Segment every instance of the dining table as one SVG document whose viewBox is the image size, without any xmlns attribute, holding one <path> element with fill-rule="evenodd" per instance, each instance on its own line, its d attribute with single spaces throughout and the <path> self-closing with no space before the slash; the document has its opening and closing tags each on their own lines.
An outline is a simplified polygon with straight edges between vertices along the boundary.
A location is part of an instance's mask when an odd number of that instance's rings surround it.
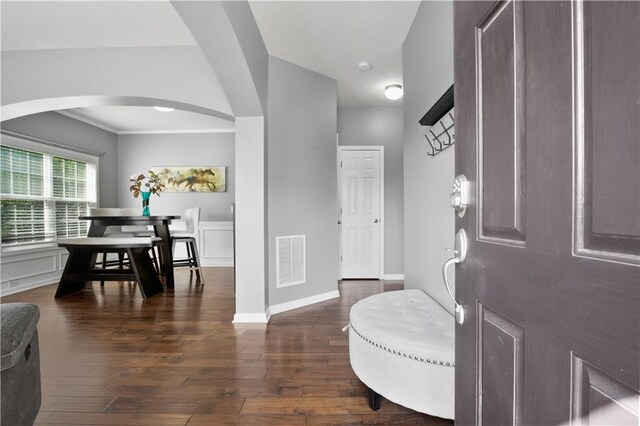
<svg viewBox="0 0 640 426">
<path fill-rule="evenodd" d="M 178 220 L 182 217 L 178 215 L 129 216 L 87 215 L 82 215 L 78 219 L 91 221 L 88 232 L 88 237 L 103 237 L 106 231 L 109 226 L 142 226 L 147 227 L 152 226 L 154 230 L 155 236 L 162 239 L 162 243 L 159 245 L 161 258 L 161 270 L 165 280 L 165 285 L 167 289 L 173 289 L 175 285 L 174 279 L 172 246 L 169 226 L 173 220 Z"/>
</svg>

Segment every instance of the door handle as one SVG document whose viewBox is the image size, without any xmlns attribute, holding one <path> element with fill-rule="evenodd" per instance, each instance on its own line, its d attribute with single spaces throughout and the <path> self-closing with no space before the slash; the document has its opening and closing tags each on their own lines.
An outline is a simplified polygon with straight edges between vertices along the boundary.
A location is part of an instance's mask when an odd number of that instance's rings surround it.
<svg viewBox="0 0 640 426">
<path fill-rule="evenodd" d="M 338 220 L 337 223 L 339 225 L 341 225 L 341 220 Z"/>
<path fill-rule="evenodd" d="M 445 249 L 448 251 L 452 251 L 454 256 L 446 260 L 442 268 L 442 276 L 445 287 L 448 293 L 455 305 L 455 316 L 457 324 L 463 324 L 465 320 L 465 314 L 464 307 L 457 302 L 450 288 L 448 277 L 448 269 L 453 265 L 462 263 L 466 258 L 468 247 L 468 241 L 464 229 L 460 229 L 456 234 L 455 243 L 455 249 Z"/>
</svg>

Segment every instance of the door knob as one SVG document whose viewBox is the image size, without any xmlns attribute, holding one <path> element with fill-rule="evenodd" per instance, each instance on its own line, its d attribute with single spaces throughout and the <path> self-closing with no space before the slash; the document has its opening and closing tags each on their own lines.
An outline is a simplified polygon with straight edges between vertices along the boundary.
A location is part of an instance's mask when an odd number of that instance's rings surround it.
<svg viewBox="0 0 640 426">
<path fill-rule="evenodd" d="M 341 224 L 341 220 L 338 220 L 337 223 L 339 226 Z"/>
<path fill-rule="evenodd" d="M 374 222 L 375 223 L 377 224 L 379 221 L 379 219 L 375 219 Z"/>
</svg>

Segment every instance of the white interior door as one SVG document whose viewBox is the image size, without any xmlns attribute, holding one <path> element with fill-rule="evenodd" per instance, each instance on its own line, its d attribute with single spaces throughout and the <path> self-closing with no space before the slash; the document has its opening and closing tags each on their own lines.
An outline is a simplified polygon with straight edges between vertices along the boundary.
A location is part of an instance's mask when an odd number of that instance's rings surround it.
<svg viewBox="0 0 640 426">
<path fill-rule="evenodd" d="M 340 209 L 341 271 L 342 278 L 381 278 L 382 194 L 382 184 L 381 149 L 350 149 L 342 147 L 340 159 Z"/>
</svg>

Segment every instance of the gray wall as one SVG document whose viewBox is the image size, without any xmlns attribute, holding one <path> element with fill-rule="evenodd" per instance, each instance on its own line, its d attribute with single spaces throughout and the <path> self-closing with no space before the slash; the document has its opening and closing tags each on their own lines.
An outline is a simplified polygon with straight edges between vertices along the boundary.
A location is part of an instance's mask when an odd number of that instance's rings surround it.
<svg viewBox="0 0 640 426">
<path fill-rule="evenodd" d="M 337 130 L 337 84 L 335 80 L 274 57 L 269 57 L 268 138 L 267 152 L 268 166 L 268 218 L 269 304 L 275 305 L 336 290 L 338 273 L 338 246 L 336 216 L 337 202 L 336 134 Z M 306 235 L 307 282 L 302 284 L 281 288 L 276 288 L 275 247 L 275 236 L 298 235 Z"/>
<path fill-rule="evenodd" d="M 252 77 L 253 83 L 262 108 L 263 115 L 266 115 L 268 94 L 268 78 L 269 56 L 263 39 L 248 2 L 246 1 L 223 1 L 221 3 L 232 26 Z M 236 111 L 236 115 L 246 115 L 246 113 L 240 111 Z"/>
<path fill-rule="evenodd" d="M 228 192 L 220 193 L 176 193 L 164 192 L 159 196 L 152 196 L 150 206 L 152 214 L 181 214 L 185 209 L 197 206 L 201 207 L 201 221 L 223 221 L 232 220 L 231 206 L 234 201 L 235 183 L 234 133 L 208 133 L 206 134 L 152 134 L 120 135 L 118 139 L 118 203 L 120 207 L 141 207 L 141 199 L 135 199 L 129 190 L 129 176 L 139 172 L 146 172 L 151 166 L 227 166 L 226 184 Z"/>
<path fill-rule="evenodd" d="M 99 202 L 101 206 L 110 207 L 115 207 L 117 203 L 117 135 L 54 112 L 47 112 L 22 117 L 2 122 L 0 126 L 4 129 L 30 136 L 66 145 L 98 152 L 105 152 L 107 155 L 99 159 Z"/>
<path fill-rule="evenodd" d="M 266 310 L 268 303 L 268 235 L 267 230 L 266 129 L 268 124 L 265 119 L 268 90 L 268 53 L 247 2 L 188 2 L 173 0 L 172 4 L 198 43 L 222 84 L 236 118 L 236 165 L 237 175 L 235 253 L 236 277 L 236 314 L 233 322 L 245 322 L 266 321 Z"/>
<path fill-rule="evenodd" d="M 401 105 L 391 107 L 346 107 L 338 109 L 338 124 L 339 144 L 344 146 L 349 145 L 379 145 L 384 146 L 384 159 L 385 199 L 384 214 L 385 220 L 384 235 L 385 255 L 384 270 L 385 274 L 402 274 L 404 270 L 403 245 L 403 198 L 403 117 L 403 113 Z"/>
<path fill-rule="evenodd" d="M 440 273 L 443 263 L 450 254 L 443 251 L 448 247 L 453 247 L 454 231 L 454 212 L 449 206 L 449 197 L 454 176 L 454 146 L 434 157 L 428 157 L 424 134 L 427 129 L 420 126 L 417 122 L 448 88 L 453 82 L 453 10 L 451 1 L 443 2 L 423 2 L 403 45 L 403 78 L 405 93 L 403 104 L 404 112 L 404 193 L 405 207 L 404 211 L 405 247 L 405 288 L 422 288 L 447 309 L 453 313 L 453 304 L 446 293 Z"/>
</svg>

